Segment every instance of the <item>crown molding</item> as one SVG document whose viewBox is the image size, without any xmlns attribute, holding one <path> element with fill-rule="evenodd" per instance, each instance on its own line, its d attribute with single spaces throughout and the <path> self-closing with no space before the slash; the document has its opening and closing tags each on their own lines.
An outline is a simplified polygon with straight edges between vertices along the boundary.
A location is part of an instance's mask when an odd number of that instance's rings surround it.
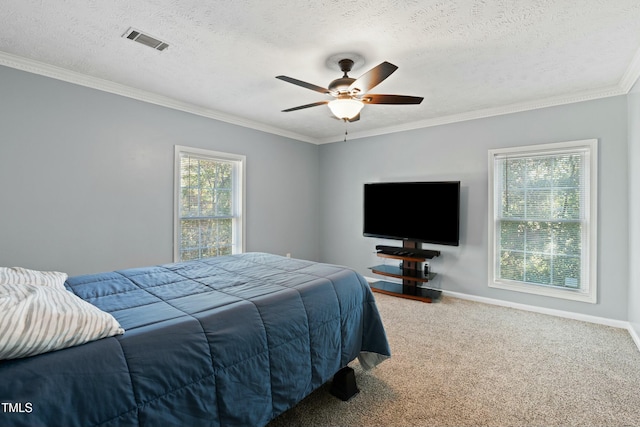
<svg viewBox="0 0 640 427">
<path fill-rule="evenodd" d="M 617 85 L 606 88 L 590 90 L 572 94 L 530 101 L 492 108 L 478 110 L 446 116 L 438 117 L 396 126 L 362 132 L 350 133 L 349 139 L 356 139 L 406 131 L 435 126 L 514 113 L 587 101 L 603 98 L 628 94 L 640 80 L 640 48 L 639 48 Z M 317 144 L 332 143 L 342 141 L 342 136 L 320 139 Z M 640 92 L 640 84 L 634 90 Z"/>
<path fill-rule="evenodd" d="M 51 78 L 94 89 L 177 110 L 248 128 L 297 140 L 310 143 L 318 143 L 313 138 L 260 123 L 247 120 L 241 118 L 198 106 L 171 98 L 117 83 L 111 81 L 90 76 L 59 67 L 0 51 L 0 65 Z"/>
<path fill-rule="evenodd" d="M 530 101 L 492 108 L 471 111 L 463 113 L 433 118 L 395 126 L 375 129 L 374 131 L 369 131 L 349 133 L 350 140 L 406 131 L 449 124 L 466 121 L 485 118 L 533 110 L 568 104 L 627 94 L 629 91 L 617 86 L 595 90 L 590 90 L 575 94 Z M 319 144 L 333 143 L 343 141 L 342 136 L 337 136 L 320 140 Z"/>
<path fill-rule="evenodd" d="M 624 74 L 621 79 L 619 83 L 620 88 L 626 93 L 630 92 L 640 77 L 640 47 L 636 52 L 629 66 Z"/>
<path fill-rule="evenodd" d="M 264 132 L 300 141 L 318 145 L 343 141 L 343 135 L 338 135 L 326 138 L 316 138 L 259 123 L 180 101 L 172 98 L 109 81 L 0 51 L 0 65 L 110 93 L 161 106 Z M 590 90 L 575 94 L 566 95 L 496 107 L 422 120 L 406 124 L 349 134 L 349 140 L 358 139 L 454 123 L 574 103 L 627 94 L 633 87 L 640 76 L 640 48 L 636 53 L 631 63 L 617 85 L 602 89 Z"/>
</svg>

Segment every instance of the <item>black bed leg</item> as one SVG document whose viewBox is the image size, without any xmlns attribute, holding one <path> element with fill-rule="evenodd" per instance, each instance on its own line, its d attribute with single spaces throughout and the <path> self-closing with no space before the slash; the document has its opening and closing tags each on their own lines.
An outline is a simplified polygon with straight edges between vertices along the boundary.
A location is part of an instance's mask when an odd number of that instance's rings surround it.
<svg viewBox="0 0 640 427">
<path fill-rule="evenodd" d="M 359 390 L 356 383 L 354 370 L 347 366 L 336 373 L 334 376 L 331 388 L 330 393 L 344 401 L 348 400 L 357 394 Z"/>
</svg>

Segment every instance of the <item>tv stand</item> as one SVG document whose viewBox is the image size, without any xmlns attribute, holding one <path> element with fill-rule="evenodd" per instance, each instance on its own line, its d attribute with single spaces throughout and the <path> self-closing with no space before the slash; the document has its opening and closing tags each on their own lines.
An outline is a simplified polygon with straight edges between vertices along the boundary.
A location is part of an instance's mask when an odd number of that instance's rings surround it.
<svg viewBox="0 0 640 427">
<path fill-rule="evenodd" d="M 436 274 L 430 271 L 425 271 L 423 263 L 427 260 L 440 255 L 440 251 L 428 250 L 421 249 L 419 242 L 404 241 L 402 247 L 385 246 L 381 245 L 375 246 L 379 257 L 399 260 L 403 261 L 397 266 L 382 264 L 370 268 L 374 274 L 402 279 L 402 284 L 388 281 L 380 281 L 370 284 L 372 291 L 430 303 L 438 300 L 441 296 L 441 291 L 427 284 L 435 278 Z"/>
</svg>

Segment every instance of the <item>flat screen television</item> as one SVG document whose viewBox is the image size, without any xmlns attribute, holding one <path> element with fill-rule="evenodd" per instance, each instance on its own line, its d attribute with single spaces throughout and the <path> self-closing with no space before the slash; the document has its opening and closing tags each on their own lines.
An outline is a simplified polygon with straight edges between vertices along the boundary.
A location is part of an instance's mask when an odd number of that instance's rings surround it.
<svg viewBox="0 0 640 427">
<path fill-rule="evenodd" d="M 402 182 L 368 183 L 364 184 L 364 211 L 363 232 L 364 236 L 455 246 L 459 246 L 460 186 L 460 181 L 441 181 L 439 182 Z"/>
</svg>

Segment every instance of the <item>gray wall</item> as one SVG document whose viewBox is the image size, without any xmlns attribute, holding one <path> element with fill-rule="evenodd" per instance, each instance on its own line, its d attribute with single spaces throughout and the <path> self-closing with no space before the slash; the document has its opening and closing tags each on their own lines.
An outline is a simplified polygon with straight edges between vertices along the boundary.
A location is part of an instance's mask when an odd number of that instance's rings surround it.
<svg viewBox="0 0 640 427">
<path fill-rule="evenodd" d="M 0 66 L 0 265 L 61 270 L 71 275 L 171 262 L 173 239 L 173 148 L 176 144 L 247 155 L 247 250 L 271 252 L 315 260 L 319 259 L 318 146 L 311 145 L 55 80 Z"/>
<path fill-rule="evenodd" d="M 247 155 L 247 251 L 264 251 L 351 266 L 366 275 L 372 275 L 366 268 L 379 262 L 373 251 L 377 243 L 398 243 L 362 237 L 362 183 L 389 180 L 460 180 L 462 184 L 461 246 L 455 247 L 428 245 L 444 253 L 432 262 L 445 290 L 623 320 L 639 318 L 638 296 L 638 270 L 631 270 L 632 283 L 629 287 L 630 259 L 637 259 L 638 236 L 632 241 L 632 258 L 627 257 L 629 225 L 627 193 L 640 187 L 640 179 L 635 174 L 629 189 L 627 131 L 632 134 L 631 161 L 640 160 L 640 125 L 627 124 L 627 114 L 640 109 L 637 96 L 617 97 L 320 146 L 316 146 L 117 96 L 0 66 L 0 265 L 62 270 L 71 275 L 171 262 L 173 237 L 173 146 L 177 144 Z M 581 139 L 598 138 L 600 154 L 599 165 L 600 206 L 599 213 L 598 305 L 580 303 L 487 288 L 487 149 Z M 418 201 L 430 209 L 437 209 L 437 200 Z M 638 200 L 632 200 L 630 209 L 638 215 Z"/>
<path fill-rule="evenodd" d="M 629 157 L 629 202 L 630 206 L 629 213 L 629 262 L 630 266 L 628 308 L 628 319 L 637 336 L 640 337 L 640 261 L 640 225 L 638 221 L 640 217 L 640 170 L 638 166 L 640 162 L 640 82 L 636 84 L 628 97 L 629 103 Z"/>
<path fill-rule="evenodd" d="M 432 261 L 432 270 L 439 273 L 443 289 L 473 295 L 627 321 L 628 276 L 629 262 L 627 254 L 628 241 L 627 122 L 627 97 L 622 96 L 440 126 L 325 145 L 321 147 L 322 252 L 322 260 L 352 266 L 365 275 L 375 276 L 366 268 L 381 262 L 374 254 L 375 244 L 399 245 L 401 243 L 362 237 L 362 187 L 365 182 L 400 180 L 461 180 L 461 241 L 459 247 L 428 245 L 423 247 L 441 250 L 442 255 Z M 599 139 L 599 163 L 598 304 L 590 304 L 489 288 L 487 276 L 488 251 L 487 246 L 487 155 L 487 149 L 586 139 Z M 405 205 L 400 201 L 389 201 L 389 209 L 404 209 L 409 208 L 438 209 L 438 200 L 424 200 Z"/>
</svg>

